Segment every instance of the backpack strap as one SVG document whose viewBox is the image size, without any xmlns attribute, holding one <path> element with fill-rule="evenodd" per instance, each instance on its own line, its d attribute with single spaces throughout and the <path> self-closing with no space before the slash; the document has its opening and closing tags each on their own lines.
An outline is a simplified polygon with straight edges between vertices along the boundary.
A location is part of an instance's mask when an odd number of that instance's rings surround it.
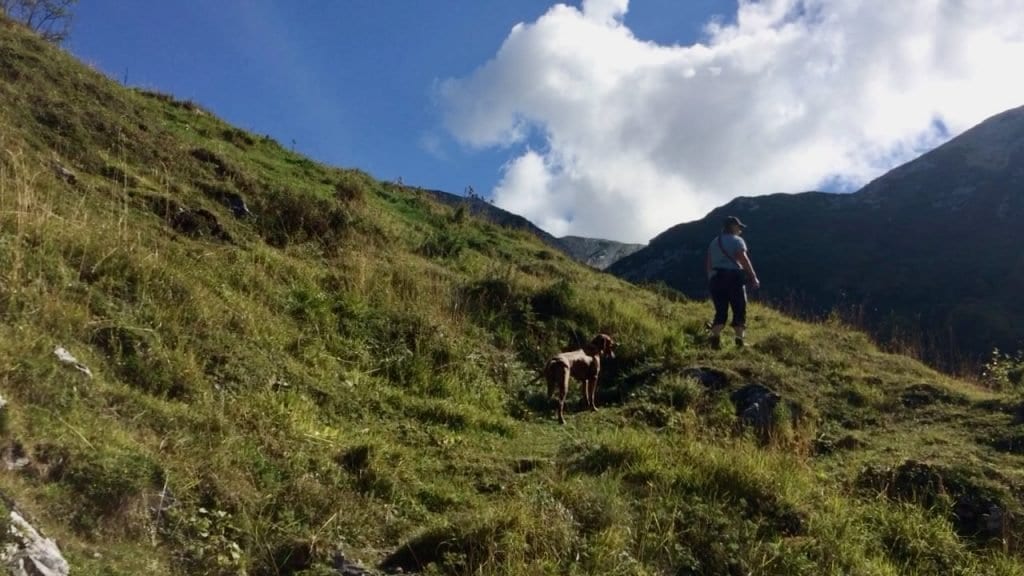
<svg viewBox="0 0 1024 576">
<path fill-rule="evenodd" d="M 722 235 L 719 235 L 717 239 L 718 246 L 723 254 L 732 262 L 735 264 L 740 271 L 744 270 L 743 266 L 732 256 L 725 250 L 722 240 Z"/>
</svg>

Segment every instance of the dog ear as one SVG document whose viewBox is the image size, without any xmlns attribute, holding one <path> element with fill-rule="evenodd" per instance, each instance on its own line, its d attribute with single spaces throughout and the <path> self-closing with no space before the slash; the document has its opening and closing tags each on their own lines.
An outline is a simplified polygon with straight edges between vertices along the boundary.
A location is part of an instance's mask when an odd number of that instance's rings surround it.
<svg viewBox="0 0 1024 576">
<path fill-rule="evenodd" d="M 611 337 L 604 333 L 599 333 L 592 342 L 592 345 L 596 348 L 600 350 L 605 354 L 608 355 L 612 353 L 615 343 Z"/>
</svg>

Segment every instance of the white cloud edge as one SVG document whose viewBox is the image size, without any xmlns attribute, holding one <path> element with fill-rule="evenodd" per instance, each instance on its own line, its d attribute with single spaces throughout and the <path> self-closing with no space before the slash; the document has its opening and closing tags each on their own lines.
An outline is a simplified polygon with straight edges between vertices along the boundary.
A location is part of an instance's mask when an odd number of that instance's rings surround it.
<svg viewBox="0 0 1024 576">
<path fill-rule="evenodd" d="M 627 26 L 628 0 L 585 0 L 581 9 L 558 4 L 534 22 L 515 26 L 494 58 L 466 77 L 441 81 L 438 93 L 447 111 L 446 126 L 458 140 L 472 147 L 509 149 L 510 157 L 492 194 L 497 205 L 526 217 L 556 235 L 574 234 L 643 242 L 674 223 L 697 218 L 733 197 L 808 190 L 831 177 L 862 183 L 993 114 L 1024 103 L 1024 76 L 1010 73 L 1007 67 L 1024 60 L 1024 3 L 1019 0 L 982 0 L 956 5 L 919 1 L 896 5 L 848 0 L 769 0 L 740 3 L 734 24 L 708 24 L 706 44 L 663 46 L 637 39 Z M 544 141 L 543 151 L 529 145 L 531 133 Z M 949 127 L 949 134 L 936 133 L 936 118 Z"/>
</svg>

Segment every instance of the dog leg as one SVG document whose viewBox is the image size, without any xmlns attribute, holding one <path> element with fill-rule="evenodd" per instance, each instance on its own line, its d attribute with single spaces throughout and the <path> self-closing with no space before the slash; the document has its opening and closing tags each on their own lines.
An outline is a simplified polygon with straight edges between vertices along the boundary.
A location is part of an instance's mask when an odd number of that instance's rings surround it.
<svg viewBox="0 0 1024 576">
<path fill-rule="evenodd" d="M 587 381 L 586 385 L 587 391 L 587 396 L 588 406 L 591 411 L 597 411 L 596 402 L 596 398 L 597 378 L 592 378 Z"/>
<path fill-rule="evenodd" d="M 570 371 L 567 367 L 563 372 L 561 380 L 559 383 L 558 418 L 560 424 L 565 424 L 564 411 L 565 402 L 568 392 L 570 377 Z"/>
</svg>

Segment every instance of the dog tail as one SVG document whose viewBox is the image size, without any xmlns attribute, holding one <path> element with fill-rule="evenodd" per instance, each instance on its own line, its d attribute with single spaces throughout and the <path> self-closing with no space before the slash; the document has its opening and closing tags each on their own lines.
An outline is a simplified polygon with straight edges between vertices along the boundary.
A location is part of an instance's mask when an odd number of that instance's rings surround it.
<svg viewBox="0 0 1024 576">
<path fill-rule="evenodd" d="M 545 363 L 544 367 L 537 371 L 535 377 L 530 381 L 530 385 L 534 384 L 539 381 L 547 377 L 548 372 L 551 365 L 557 361 L 556 359 L 552 359 Z"/>
<path fill-rule="evenodd" d="M 545 371 L 546 370 L 542 369 L 537 371 L 534 377 L 529 381 L 529 385 L 532 385 L 543 379 L 545 376 Z"/>
</svg>

